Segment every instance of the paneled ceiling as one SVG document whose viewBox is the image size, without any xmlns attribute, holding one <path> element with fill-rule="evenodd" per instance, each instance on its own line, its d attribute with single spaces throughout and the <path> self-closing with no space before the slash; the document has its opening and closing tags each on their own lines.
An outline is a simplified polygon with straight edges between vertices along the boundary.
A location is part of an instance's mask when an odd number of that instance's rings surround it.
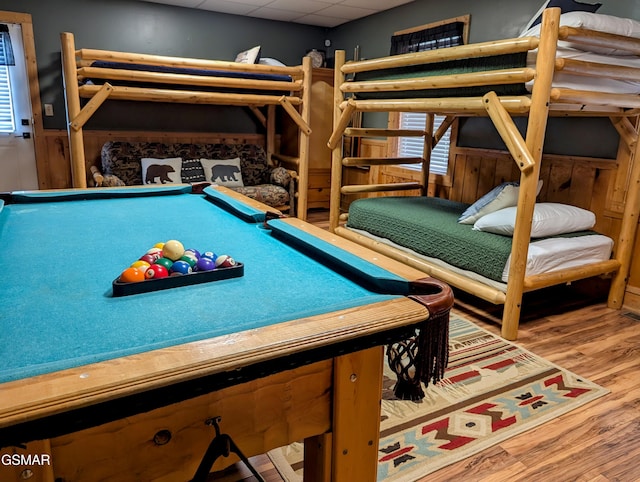
<svg viewBox="0 0 640 482">
<path fill-rule="evenodd" d="M 344 23 L 371 15 L 401 5 L 412 2 L 414 0 L 143 0 L 151 2 L 231 14 L 326 27 L 335 27 Z"/>
</svg>

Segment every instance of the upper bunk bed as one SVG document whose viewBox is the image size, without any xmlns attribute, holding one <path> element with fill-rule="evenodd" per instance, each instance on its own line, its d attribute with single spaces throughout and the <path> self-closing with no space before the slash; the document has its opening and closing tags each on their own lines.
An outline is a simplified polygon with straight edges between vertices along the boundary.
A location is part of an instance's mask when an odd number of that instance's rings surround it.
<svg viewBox="0 0 640 482">
<path fill-rule="evenodd" d="M 305 219 L 307 208 L 308 163 L 311 80 L 311 61 L 305 56 L 301 65 L 293 66 L 269 65 L 112 51 L 82 48 L 76 49 L 74 34 L 66 32 L 61 34 L 61 45 L 73 187 L 87 187 L 87 166 L 83 137 L 83 127 L 100 106 L 109 99 L 116 100 L 237 106 L 248 107 L 265 129 L 265 145 L 268 160 L 291 171 L 296 182 L 295 197 L 290 203 L 296 207 L 289 212 Z M 276 148 L 276 109 L 279 105 L 298 129 L 298 156 L 279 155 Z"/>
<path fill-rule="evenodd" d="M 545 9 L 541 25 L 517 38 L 348 62 L 343 51 L 336 52 L 334 130 L 328 144 L 332 151 L 332 174 L 330 230 L 411 265 L 462 290 L 496 304 L 503 304 L 502 335 L 509 340 L 517 337 L 523 293 L 600 275 L 612 275 L 608 305 L 619 309 L 622 305 L 640 209 L 640 163 L 633 160 L 638 157 L 638 117 L 640 110 L 640 35 L 610 30 L 604 17 L 593 13 L 597 28 L 582 20 L 577 24 L 556 8 Z M 609 117 L 618 133 L 629 154 L 623 212 L 613 240 L 599 248 L 602 254 L 596 258 L 579 255 L 572 261 L 531 274 L 527 268 L 537 235 L 534 219 L 541 203 L 537 202 L 545 133 L 549 116 L 586 116 Z M 440 199 L 426 198 L 431 150 L 457 117 L 485 116 L 491 120 L 517 167 L 518 183 L 511 184 L 511 202 L 490 204 L 491 209 L 509 208 L 515 221 L 511 231 L 491 235 L 476 225 L 460 223 L 464 211 L 487 203 L 487 196 L 471 206 Z M 344 157 L 342 137 L 395 137 L 413 135 L 425 136 L 424 157 L 415 159 Z M 370 167 L 421 162 L 421 182 L 356 185 L 343 185 L 343 166 Z M 420 132 L 392 129 L 349 128 L 351 117 L 358 112 L 427 112 L 426 128 Z M 502 244 L 501 265 L 497 269 L 504 277 L 477 272 L 467 264 L 457 265 L 470 244 L 482 238 L 489 244 Z M 436 225 L 450 223 L 451 231 L 437 233 L 433 251 L 415 244 L 426 237 L 421 220 L 434 217 Z M 415 202 L 378 193 L 419 189 L 423 196 Z M 351 204 L 348 215 L 340 212 L 342 195 L 366 195 Z M 443 262 L 439 249 L 448 244 L 455 246 L 448 262 Z M 526 117 L 526 134 L 521 134 L 513 118 Z M 433 115 L 446 116 L 439 129 L 433 130 Z M 395 226 L 402 232 L 395 240 L 388 227 Z M 475 249 L 476 256 L 483 256 L 487 246 Z M 568 224 L 574 210 L 560 222 Z M 565 248 L 561 258 L 576 248 Z M 366 217 L 374 224 L 360 223 Z"/>
</svg>

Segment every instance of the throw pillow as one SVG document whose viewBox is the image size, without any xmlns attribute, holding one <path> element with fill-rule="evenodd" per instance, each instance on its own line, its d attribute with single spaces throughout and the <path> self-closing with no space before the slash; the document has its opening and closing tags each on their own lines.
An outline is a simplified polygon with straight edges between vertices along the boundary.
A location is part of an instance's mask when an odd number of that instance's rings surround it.
<svg viewBox="0 0 640 482">
<path fill-rule="evenodd" d="M 519 193 L 519 182 L 506 182 L 491 190 L 466 209 L 457 221 L 462 224 L 473 224 L 483 216 L 504 208 L 517 205 Z M 542 181 L 540 180 L 537 187 L 536 196 L 538 195 L 542 187 Z"/>
<path fill-rule="evenodd" d="M 181 172 L 182 182 L 187 183 L 196 183 L 205 182 L 205 177 L 202 164 L 199 159 L 185 159 L 182 163 L 182 168 Z"/>
<path fill-rule="evenodd" d="M 524 28 L 523 33 L 535 26 L 540 24 L 542 20 L 542 13 L 547 8 L 559 7 L 562 14 L 579 11 L 595 13 L 602 5 L 601 3 L 590 4 L 576 1 L 574 0 L 546 0 L 536 14 L 535 14 Z"/>
<path fill-rule="evenodd" d="M 569 12 L 571 13 L 562 14 L 560 20 L 560 26 L 565 26 L 579 28 L 584 28 L 612 34 L 621 35 L 636 38 L 640 38 L 640 22 L 632 19 L 613 16 L 609 15 L 584 12 Z M 598 53 L 604 55 L 627 56 L 634 55 L 634 53 L 626 50 L 591 45 L 587 46 L 583 44 L 567 41 L 560 41 L 557 46 L 565 48 L 572 48 L 588 52 Z M 521 36 L 540 36 L 541 25 L 537 25 L 524 32 Z"/>
<path fill-rule="evenodd" d="M 241 52 L 237 54 L 235 62 L 241 63 L 245 63 L 254 64 L 259 62 L 261 46 L 257 46 L 250 49 Z"/>
<path fill-rule="evenodd" d="M 531 238 L 539 238 L 591 229 L 595 224 L 595 214 L 587 210 L 569 205 L 557 203 L 539 203 L 535 205 L 531 228 Z M 515 206 L 502 209 L 482 217 L 474 225 L 473 229 L 508 236 L 512 236 L 514 232 L 517 208 Z"/>
<path fill-rule="evenodd" d="M 240 158 L 235 158 L 233 159 L 222 160 L 212 159 L 200 159 L 205 175 L 205 181 L 228 187 L 244 187 L 241 170 L 241 163 Z"/>
<path fill-rule="evenodd" d="M 141 160 L 142 176 L 143 184 L 155 184 L 178 183 L 182 183 L 181 174 L 182 158 L 179 157 L 175 158 L 160 159 L 152 158 L 142 158 Z"/>
</svg>

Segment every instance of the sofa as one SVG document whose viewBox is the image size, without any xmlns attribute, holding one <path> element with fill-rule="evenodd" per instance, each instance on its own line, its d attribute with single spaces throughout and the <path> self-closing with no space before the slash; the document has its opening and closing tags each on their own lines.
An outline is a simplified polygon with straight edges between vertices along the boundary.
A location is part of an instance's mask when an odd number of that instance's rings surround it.
<svg viewBox="0 0 640 482">
<path fill-rule="evenodd" d="M 94 167 L 92 171 L 97 186 L 123 186 L 178 182 L 195 184 L 208 183 L 226 186 L 251 198 L 278 209 L 294 212 L 293 205 L 295 198 L 295 173 L 284 168 L 270 166 L 264 148 L 256 144 L 227 144 L 223 143 L 205 144 L 110 141 L 104 144 L 101 150 L 101 169 Z"/>
</svg>

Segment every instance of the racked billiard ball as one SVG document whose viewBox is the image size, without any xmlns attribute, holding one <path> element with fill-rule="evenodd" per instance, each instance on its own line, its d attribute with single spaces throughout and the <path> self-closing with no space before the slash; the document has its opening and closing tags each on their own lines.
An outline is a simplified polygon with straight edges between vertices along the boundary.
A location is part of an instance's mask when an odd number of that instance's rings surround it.
<svg viewBox="0 0 640 482">
<path fill-rule="evenodd" d="M 170 259 L 165 257 L 162 257 L 158 259 L 152 264 L 158 264 L 163 266 L 168 270 L 171 268 L 174 262 Z"/>
<path fill-rule="evenodd" d="M 145 272 L 135 267 L 127 267 L 121 274 L 119 278 L 120 282 L 129 283 L 137 282 L 145 280 Z"/>
<path fill-rule="evenodd" d="M 192 269 L 197 263 L 197 259 L 196 257 L 191 255 L 186 252 L 185 253 L 180 259 L 180 261 L 184 261 L 188 263 L 191 267 Z"/>
<path fill-rule="evenodd" d="M 201 254 L 201 257 L 212 259 L 214 262 L 216 258 L 216 254 L 214 252 L 210 251 L 206 251 Z"/>
<path fill-rule="evenodd" d="M 174 240 L 170 240 L 166 242 L 162 248 L 162 253 L 163 257 L 168 258 L 173 261 L 178 260 L 183 255 L 185 250 L 183 245 L 180 241 Z"/>
<path fill-rule="evenodd" d="M 144 275 L 146 279 L 155 279 L 164 278 L 168 276 L 169 274 L 168 270 L 163 266 L 159 264 L 153 264 L 145 271 Z"/>
<path fill-rule="evenodd" d="M 157 255 L 153 254 L 145 254 L 138 259 L 146 262 L 151 265 L 152 264 L 159 258 Z"/>
<path fill-rule="evenodd" d="M 197 261 L 201 256 L 200 252 L 196 249 L 192 248 L 189 248 L 185 250 L 185 254 L 193 254 Z"/>
<path fill-rule="evenodd" d="M 187 262 L 183 260 L 176 260 L 172 265 L 170 269 L 171 273 L 188 274 L 192 272 L 192 268 L 190 264 Z"/>
<path fill-rule="evenodd" d="M 143 272 L 143 274 L 150 265 L 149 261 L 142 260 L 137 260 L 131 264 L 131 267 L 136 268 Z"/>
<path fill-rule="evenodd" d="M 203 256 L 197 261 L 196 267 L 197 271 L 210 271 L 216 268 L 214 260 L 210 258 Z"/>
<path fill-rule="evenodd" d="M 162 257 L 162 249 L 159 247 L 155 247 L 155 246 L 151 248 L 144 254 L 149 254 L 158 257 Z"/>
<path fill-rule="evenodd" d="M 236 264 L 235 260 L 231 257 L 227 255 L 222 255 L 218 257 L 217 257 L 215 261 L 215 264 L 217 268 L 221 268 L 232 267 L 236 265 Z"/>
</svg>

